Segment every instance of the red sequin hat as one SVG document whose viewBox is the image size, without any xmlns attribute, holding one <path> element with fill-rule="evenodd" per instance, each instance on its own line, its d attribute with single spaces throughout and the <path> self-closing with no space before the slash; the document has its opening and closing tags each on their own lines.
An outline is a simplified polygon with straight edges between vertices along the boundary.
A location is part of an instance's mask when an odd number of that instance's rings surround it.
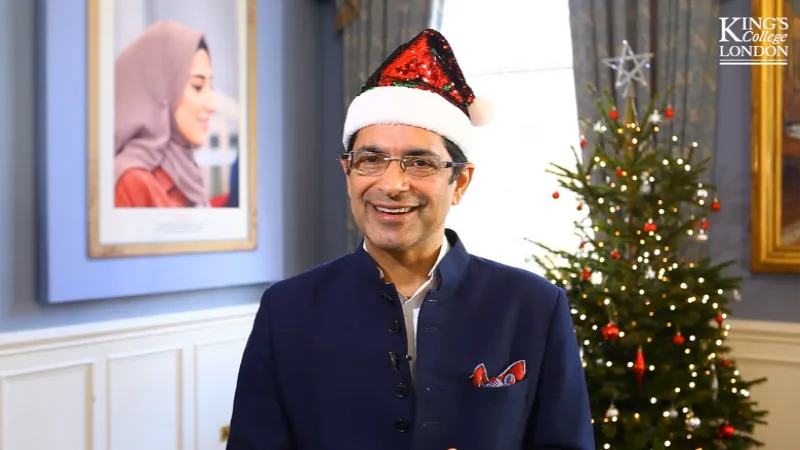
<svg viewBox="0 0 800 450">
<path fill-rule="evenodd" d="M 352 135 L 361 128 L 377 124 L 399 124 L 415 126 L 429 130 L 445 137 L 456 143 L 469 158 L 472 147 L 472 128 L 489 122 L 491 107 L 489 103 L 477 98 L 467 83 L 448 42 L 438 31 L 426 29 L 408 42 L 398 47 L 367 81 L 359 94 L 350 105 L 344 125 L 343 143 L 346 148 Z"/>
</svg>

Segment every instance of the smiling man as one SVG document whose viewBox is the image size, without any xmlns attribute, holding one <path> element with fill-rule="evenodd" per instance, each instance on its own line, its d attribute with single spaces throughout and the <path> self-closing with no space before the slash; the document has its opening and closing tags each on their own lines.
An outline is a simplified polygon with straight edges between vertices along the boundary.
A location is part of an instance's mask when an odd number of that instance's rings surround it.
<svg viewBox="0 0 800 450">
<path fill-rule="evenodd" d="M 486 103 L 477 101 L 444 37 L 434 30 L 426 30 L 394 52 L 369 80 L 350 106 L 344 127 L 342 165 L 353 215 L 365 239 L 355 252 L 270 286 L 264 294 L 241 362 L 227 450 L 457 450 L 595 449 L 584 374 L 565 292 L 535 274 L 470 255 L 455 231 L 444 228 L 448 210 L 463 199 L 475 169 L 468 157 L 474 149 L 472 130 L 487 119 Z M 502 149 L 490 149 L 502 157 Z"/>
</svg>

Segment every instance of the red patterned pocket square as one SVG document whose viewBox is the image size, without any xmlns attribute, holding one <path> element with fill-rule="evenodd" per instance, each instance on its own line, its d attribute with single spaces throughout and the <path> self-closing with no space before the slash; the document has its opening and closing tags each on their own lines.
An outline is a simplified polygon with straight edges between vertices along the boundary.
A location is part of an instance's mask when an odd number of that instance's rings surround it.
<svg viewBox="0 0 800 450">
<path fill-rule="evenodd" d="M 526 374 L 526 365 L 525 360 L 520 360 L 510 365 L 500 374 L 496 376 L 489 377 L 483 363 L 479 364 L 474 370 L 470 378 L 474 387 L 497 387 L 510 386 L 524 379 Z"/>
</svg>

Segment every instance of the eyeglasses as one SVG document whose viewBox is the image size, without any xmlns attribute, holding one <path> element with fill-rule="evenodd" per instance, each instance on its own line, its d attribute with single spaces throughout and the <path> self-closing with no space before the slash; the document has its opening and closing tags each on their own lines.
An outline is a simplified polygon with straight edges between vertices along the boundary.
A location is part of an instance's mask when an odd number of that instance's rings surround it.
<svg viewBox="0 0 800 450">
<path fill-rule="evenodd" d="M 417 156 L 405 156 L 398 158 L 393 158 L 387 155 L 370 151 L 357 151 L 340 155 L 341 161 L 347 161 L 351 170 L 361 175 L 370 176 L 378 176 L 384 173 L 392 161 L 399 161 L 401 168 L 408 176 L 415 178 L 422 178 L 434 175 L 446 168 L 462 167 L 467 163 L 459 163 L 451 161 L 443 161 L 439 158 L 431 155 Z"/>
</svg>

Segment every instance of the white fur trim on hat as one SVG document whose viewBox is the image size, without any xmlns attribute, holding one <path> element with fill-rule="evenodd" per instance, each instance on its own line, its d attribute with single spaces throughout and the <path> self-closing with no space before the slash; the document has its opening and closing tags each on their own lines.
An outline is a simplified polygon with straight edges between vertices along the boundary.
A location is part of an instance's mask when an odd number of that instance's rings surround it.
<svg viewBox="0 0 800 450">
<path fill-rule="evenodd" d="M 354 99 L 348 110 L 343 133 L 343 143 L 346 149 L 350 137 L 357 131 L 367 126 L 381 124 L 409 125 L 426 129 L 447 138 L 460 147 L 468 158 L 471 154 L 473 125 L 467 115 L 457 107 L 439 95 L 425 90 L 398 86 L 379 86 L 361 94 Z"/>
</svg>

